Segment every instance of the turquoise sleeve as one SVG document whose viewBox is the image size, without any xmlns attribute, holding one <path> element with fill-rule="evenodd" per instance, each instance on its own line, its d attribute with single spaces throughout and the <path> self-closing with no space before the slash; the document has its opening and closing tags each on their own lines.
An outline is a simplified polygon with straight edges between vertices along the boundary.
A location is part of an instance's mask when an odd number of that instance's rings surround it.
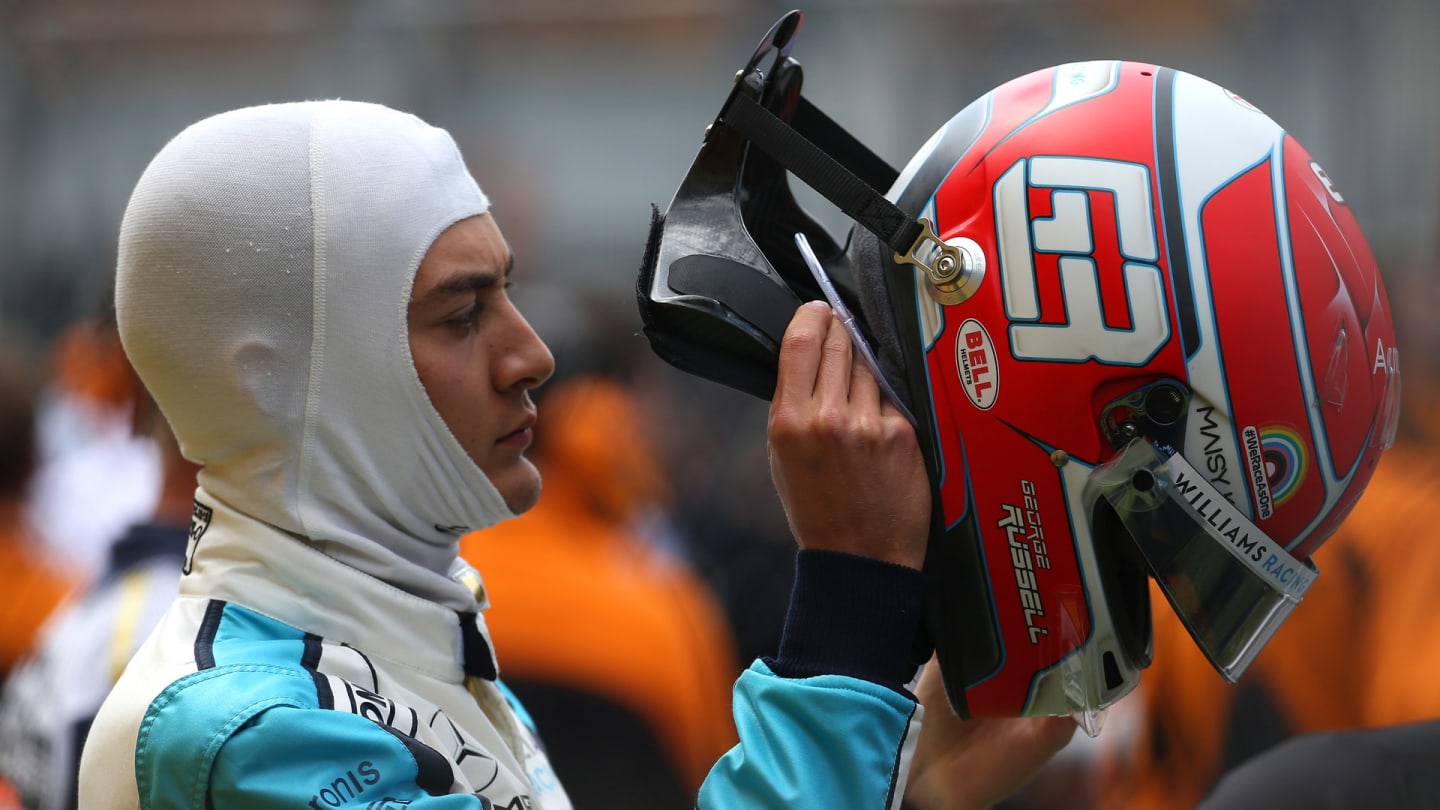
<svg viewBox="0 0 1440 810">
<path fill-rule="evenodd" d="M 208 806 L 216 810 L 272 808 L 327 810 L 342 807 L 382 810 L 490 810 L 492 804 L 484 797 L 468 794 L 448 794 L 453 778 L 449 760 L 437 751 L 397 731 L 346 712 L 277 707 L 257 715 L 223 744 L 215 758 L 211 774 Z"/>
<path fill-rule="evenodd" d="M 863 680 L 833 674 L 791 679 L 777 676 L 759 660 L 742 674 L 734 689 L 734 715 L 740 742 L 717 762 L 702 785 L 697 805 L 703 810 L 727 810 L 741 807 L 759 810 L 822 807 L 832 810 L 880 810 L 898 807 L 919 725 L 916 702 L 886 687 Z"/>
</svg>

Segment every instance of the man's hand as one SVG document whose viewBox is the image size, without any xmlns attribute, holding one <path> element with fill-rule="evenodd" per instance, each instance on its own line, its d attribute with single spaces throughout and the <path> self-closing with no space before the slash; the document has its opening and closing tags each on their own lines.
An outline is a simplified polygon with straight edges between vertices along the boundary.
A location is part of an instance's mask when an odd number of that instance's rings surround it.
<svg viewBox="0 0 1440 810">
<path fill-rule="evenodd" d="M 769 412 L 769 456 L 772 476 L 799 548 L 846 552 L 920 569 L 923 563 L 930 521 L 930 487 L 913 429 L 904 416 L 882 398 L 877 382 L 868 368 L 855 358 L 848 332 L 824 302 L 810 302 L 797 310 L 782 341 L 776 392 Z"/>
<path fill-rule="evenodd" d="M 1070 717 L 980 718 L 963 721 L 956 717 L 947 703 L 938 660 L 932 658 L 922 675 L 916 694 L 925 709 L 905 800 L 920 810 L 983 810 L 1016 792 L 1072 738 L 1076 725 Z"/>
</svg>

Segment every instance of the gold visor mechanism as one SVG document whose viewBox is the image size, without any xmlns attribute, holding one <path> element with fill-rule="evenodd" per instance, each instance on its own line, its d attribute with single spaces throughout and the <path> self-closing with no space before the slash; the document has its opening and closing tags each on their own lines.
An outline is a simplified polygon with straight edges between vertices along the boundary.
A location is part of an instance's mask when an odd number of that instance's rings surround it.
<svg viewBox="0 0 1440 810">
<path fill-rule="evenodd" d="M 906 253 L 893 253 L 893 260 L 898 264 L 915 266 L 925 274 L 927 291 L 933 300 L 940 305 L 955 305 L 969 299 L 979 287 L 986 271 L 986 259 L 978 244 L 967 238 L 958 238 L 946 241 L 940 240 L 930 220 L 923 217 L 917 220 L 922 229 Z"/>
</svg>

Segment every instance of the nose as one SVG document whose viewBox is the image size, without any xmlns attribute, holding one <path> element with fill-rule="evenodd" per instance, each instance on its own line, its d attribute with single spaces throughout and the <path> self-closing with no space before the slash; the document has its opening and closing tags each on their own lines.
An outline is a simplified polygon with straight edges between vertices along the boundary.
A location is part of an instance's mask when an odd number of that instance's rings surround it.
<svg viewBox="0 0 1440 810">
<path fill-rule="evenodd" d="M 553 355 L 543 341 L 513 303 L 507 301 L 506 308 L 505 340 L 495 355 L 494 383 L 497 390 L 506 391 L 517 389 L 525 390 L 539 386 L 553 374 L 555 366 Z"/>
</svg>

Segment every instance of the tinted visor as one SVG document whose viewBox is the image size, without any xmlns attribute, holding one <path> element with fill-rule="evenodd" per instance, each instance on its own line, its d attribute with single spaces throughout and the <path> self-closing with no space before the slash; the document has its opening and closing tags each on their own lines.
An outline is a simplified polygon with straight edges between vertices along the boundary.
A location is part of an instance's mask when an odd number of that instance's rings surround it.
<svg viewBox="0 0 1440 810">
<path fill-rule="evenodd" d="M 1115 510 L 1174 609 L 1201 650 L 1220 673 L 1232 682 L 1238 679 L 1299 602 L 1319 572 L 1309 560 L 1298 560 L 1252 523 L 1179 454 L 1166 455 L 1146 440 L 1135 440 L 1092 474 L 1086 487 L 1089 502 L 1103 496 Z"/>
</svg>

